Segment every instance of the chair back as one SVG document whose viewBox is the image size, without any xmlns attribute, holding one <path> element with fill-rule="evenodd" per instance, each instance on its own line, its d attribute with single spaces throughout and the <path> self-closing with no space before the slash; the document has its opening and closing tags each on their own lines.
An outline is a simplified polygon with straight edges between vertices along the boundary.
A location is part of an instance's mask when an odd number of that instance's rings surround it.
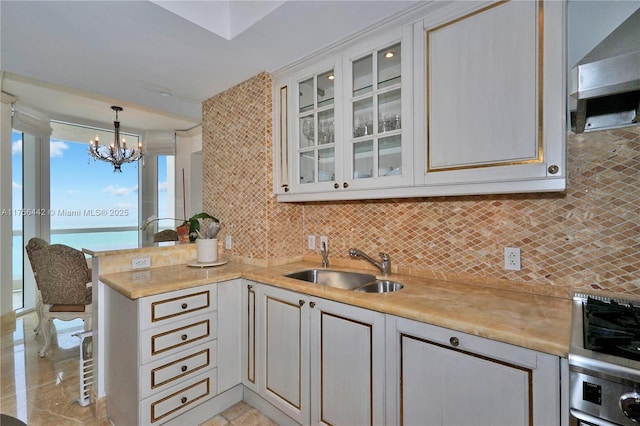
<svg viewBox="0 0 640 426">
<path fill-rule="evenodd" d="M 49 243 L 45 240 L 41 238 L 37 237 L 32 237 L 28 242 L 25 248 L 31 265 L 32 270 L 35 276 L 35 266 L 32 259 L 33 255 L 36 251 L 49 246 Z M 39 286 L 36 278 L 36 284 L 39 289 Z"/>
<path fill-rule="evenodd" d="M 51 244 L 36 250 L 27 250 L 37 284 L 42 296 L 43 304 L 63 304 L 67 305 L 80 304 L 86 305 L 91 304 L 91 289 L 85 285 L 91 281 L 91 275 L 84 254 L 78 250 L 62 244 Z"/>
</svg>

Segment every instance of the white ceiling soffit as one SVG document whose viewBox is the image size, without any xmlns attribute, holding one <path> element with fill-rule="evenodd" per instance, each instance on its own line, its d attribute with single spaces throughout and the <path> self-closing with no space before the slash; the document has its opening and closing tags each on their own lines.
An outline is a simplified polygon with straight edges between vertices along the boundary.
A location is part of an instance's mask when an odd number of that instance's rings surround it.
<svg viewBox="0 0 640 426">
<path fill-rule="evenodd" d="M 152 2 L 165 9 L 200 26 L 205 29 L 229 40 L 235 37 L 262 19 L 286 1 L 234 1 L 230 0 L 206 1 L 174 1 L 152 0 Z"/>
<path fill-rule="evenodd" d="M 39 110 L 48 112 L 49 118 L 55 120 L 74 123 L 80 119 L 83 124 L 109 129 L 113 127 L 114 113 L 110 108 L 111 104 L 123 107 L 123 111 L 119 115 L 123 131 L 138 133 L 146 129 L 165 130 L 185 130 L 193 128 L 199 124 L 200 120 L 163 112 L 139 105 L 132 104 L 115 99 L 84 92 L 30 79 L 26 77 L 4 72 L 2 79 L 2 91 L 17 96 L 19 104 L 35 107 Z"/>
</svg>

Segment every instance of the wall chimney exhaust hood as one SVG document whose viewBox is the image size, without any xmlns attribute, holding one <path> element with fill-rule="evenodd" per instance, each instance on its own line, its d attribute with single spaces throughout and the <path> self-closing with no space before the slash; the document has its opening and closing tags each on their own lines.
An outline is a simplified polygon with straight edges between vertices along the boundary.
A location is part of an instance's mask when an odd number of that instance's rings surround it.
<svg viewBox="0 0 640 426">
<path fill-rule="evenodd" d="M 577 133 L 608 129 L 640 124 L 640 9 L 638 9 L 590 52 L 571 70 L 571 122 L 572 130 Z"/>
</svg>

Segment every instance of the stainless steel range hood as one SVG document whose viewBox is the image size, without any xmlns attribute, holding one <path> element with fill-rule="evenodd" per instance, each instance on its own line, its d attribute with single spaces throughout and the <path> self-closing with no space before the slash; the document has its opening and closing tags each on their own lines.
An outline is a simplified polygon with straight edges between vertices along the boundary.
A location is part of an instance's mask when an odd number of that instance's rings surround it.
<svg viewBox="0 0 640 426">
<path fill-rule="evenodd" d="M 571 111 L 571 127 L 574 132 L 579 133 L 635 125 L 640 123 L 640 9 L 638 9 L 580 61 L 571 71 L 572 96 L 576 101 L 575 110 Z"/>
</svg>

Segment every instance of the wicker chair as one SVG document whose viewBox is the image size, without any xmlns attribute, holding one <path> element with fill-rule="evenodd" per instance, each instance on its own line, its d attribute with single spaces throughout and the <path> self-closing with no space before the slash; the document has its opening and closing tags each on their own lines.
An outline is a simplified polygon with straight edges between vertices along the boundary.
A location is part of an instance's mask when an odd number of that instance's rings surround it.
<svg viewBox="0 0 640 426">
<path fill-rule="evenodd" d="M 45 343 L 39 353 L 42 358 L 46 354 L 51 342 L 51 323 L 53 319 L 68 321 L 78 318 L 84 319 L 84 330 L 91 330 L 92 304 L 91 274 L 83 253 L 71 247 L 60 244 L 44 245 L 39 241 L 29 241 L 27 246 L 27 251 L 41 297 L 40 307 L 38 311 L 41 316 L 38 328 L 43 331 Z M 41 247 L 33 249 L 39 242 Z"/>
</svg>

